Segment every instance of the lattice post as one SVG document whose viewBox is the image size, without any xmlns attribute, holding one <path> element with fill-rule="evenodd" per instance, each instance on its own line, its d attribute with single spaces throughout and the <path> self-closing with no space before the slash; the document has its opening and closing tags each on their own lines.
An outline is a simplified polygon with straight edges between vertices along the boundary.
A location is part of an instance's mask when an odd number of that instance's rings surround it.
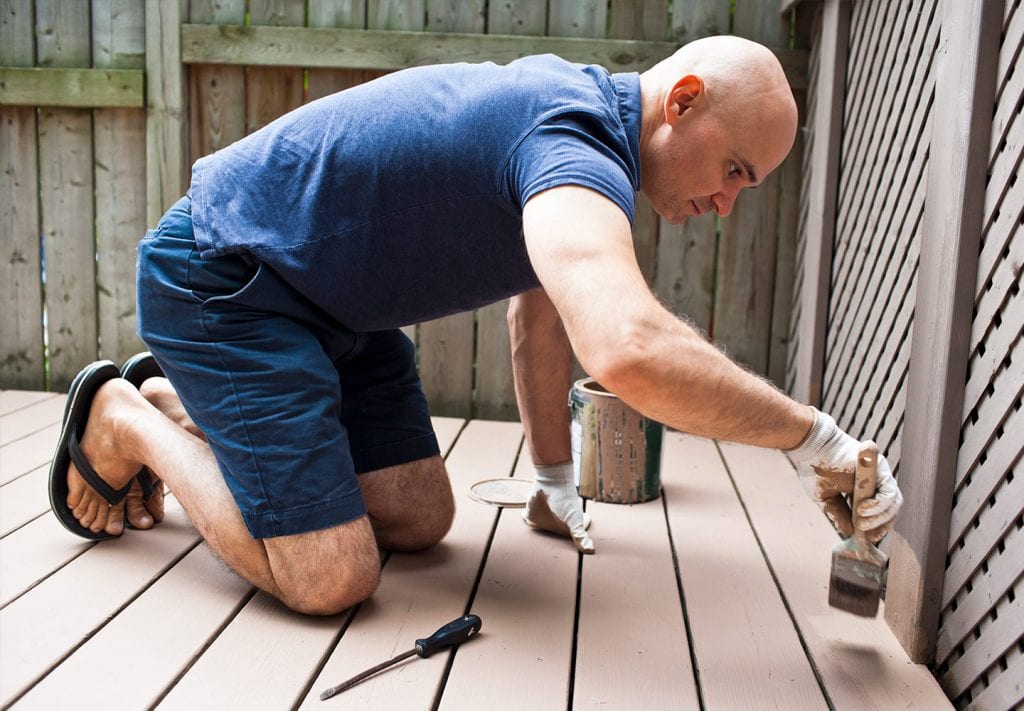
<svg viewBox="0 0 1024 711">
<path fill-rule="evenodd" d="M 964 393 L 979 242 L 982 230 L 985 181 L 995 87 L 995 69 L 998 56 L 1002 0 L 971 2 L 944 0 L 940 4 L 941 30 L 935 66 L 937 112 L 933 116 L 906 410 L 899 481 L 906 502 L 893 534 L 885 618 L 914 662 L 930 662 L 934 656 Z"/>
</svg>

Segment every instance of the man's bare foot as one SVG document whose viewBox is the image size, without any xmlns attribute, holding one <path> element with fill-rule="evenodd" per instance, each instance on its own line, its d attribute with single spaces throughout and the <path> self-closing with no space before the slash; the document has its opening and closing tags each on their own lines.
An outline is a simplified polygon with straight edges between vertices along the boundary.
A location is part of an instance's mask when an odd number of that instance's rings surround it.
<svg viewBox="0 0 1024 711">
<path fill-rule="evenodd" d="M 128 382 L 115 378 L 101 386 L 93 399 L 80 446 L 86 459 L 103 479 L 114 489 L 122 488 L 134 477 L 141 467 L 141 463 L 133 459 L 127 446 L 128 436 L 137 419 L 147 414 L 148 404 Z M 72 462 L 68 470 L 68 488 L 67 505 L 82 525 L 95 533 L 102 531 L 115 536 L 123 533 L 125 502 L 111 506 L 86 483 Z"/>
<path fill-rule="evenodd" d="M 146 400 L 173 422 L 187 431 L 205 441 L 205 437 L 186 412 L 173 388 L 167 379 L 162 377 L 152 377 L 145 380 L 139 387 L 139 391 Z M 145 498 L 141 484 L 136 479 L 125 501 L 125 514 L 129 524 L 138 529 L 149 529 L 164 518 L 164 483 L 151 472 L 154 489 L 149 498 Z"/>
</svg>

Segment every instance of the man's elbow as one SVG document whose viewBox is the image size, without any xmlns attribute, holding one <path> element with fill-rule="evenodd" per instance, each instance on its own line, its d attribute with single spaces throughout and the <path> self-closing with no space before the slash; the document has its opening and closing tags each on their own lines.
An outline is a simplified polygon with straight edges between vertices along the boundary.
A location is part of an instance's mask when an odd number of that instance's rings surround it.
<svg viewBox="0 0 1024 711">
<path fill-rule="evenodd" d="M 585 347 L 586 353 L 577 354 L 586 372 L 606 389 L 621 397 L 626 397 L 644 388 L 654 373 L 655 368 L 654 343 L 655 334 L 649 329 L 627 327 L 597 342 L 587 343 Z"/>
</svg>

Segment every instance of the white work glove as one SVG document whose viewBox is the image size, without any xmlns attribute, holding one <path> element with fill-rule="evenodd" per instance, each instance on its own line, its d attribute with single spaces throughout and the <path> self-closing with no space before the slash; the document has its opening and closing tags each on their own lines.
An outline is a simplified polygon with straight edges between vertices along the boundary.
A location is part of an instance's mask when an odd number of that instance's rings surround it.
<svg viewBox="0 0 1024 711">
<path fill-rule="evenodd" d="M 850 506 L 847 497 L 853 493 L 857 458 L 861 443 L 838 428 L 833 418 L 815 409 L 815 421 L 804 441 L 797 448 L 786 452 L 797 464 L 803 476 L 808 468 L 814 472 L 813 495 L 842 536 L 846 539 L 854 534 Z M 876 543 L 888 533 L 901 506 L 903 498 L 887 460 L 880 453 L 877 462 L 876 496 L 860 502 L 857 514 L 857 525 L 869 541 Z"/>
<path fill-rule="evenodd" d="M 582 502 L 574 482 L 572 462 L 558 465 L 535 467 L 535 479 L 522 518 L 530 526 L 557 534 L 571 537 L 577 549 L 583 553 L 594 553 L 594 545 L 586 531 L 590 524 L 590 517 L 582 510 Z"/>
</svg>

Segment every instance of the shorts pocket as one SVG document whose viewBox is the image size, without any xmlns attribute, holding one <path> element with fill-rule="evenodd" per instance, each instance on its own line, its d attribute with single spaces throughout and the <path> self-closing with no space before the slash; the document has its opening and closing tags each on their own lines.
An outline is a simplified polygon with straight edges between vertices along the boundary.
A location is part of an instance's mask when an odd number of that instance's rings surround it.
<svg viewBox="0 0 1024 711">
<path fill-rule="evenodd" d="M 262 264 L 248 260 L 239 255 L 232 254 L 204 259 L 200 257 L 198 250 L 193 249 L 188 256 L 188 286 L 194 297 L 202 303 L 232 300 L 242 295 L 258 280 L 263 269 Z"/>
</svg>

